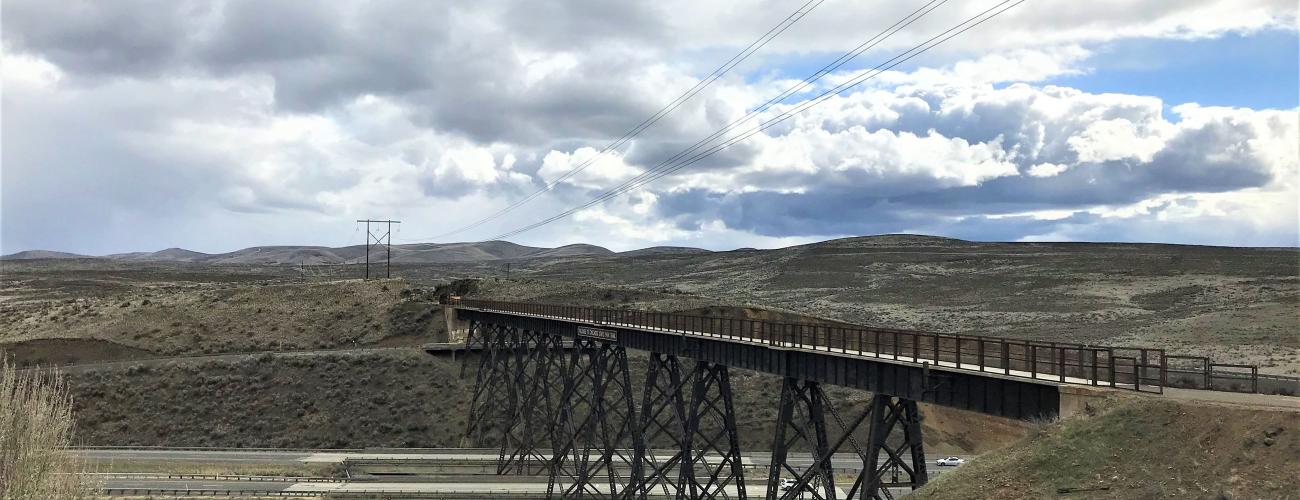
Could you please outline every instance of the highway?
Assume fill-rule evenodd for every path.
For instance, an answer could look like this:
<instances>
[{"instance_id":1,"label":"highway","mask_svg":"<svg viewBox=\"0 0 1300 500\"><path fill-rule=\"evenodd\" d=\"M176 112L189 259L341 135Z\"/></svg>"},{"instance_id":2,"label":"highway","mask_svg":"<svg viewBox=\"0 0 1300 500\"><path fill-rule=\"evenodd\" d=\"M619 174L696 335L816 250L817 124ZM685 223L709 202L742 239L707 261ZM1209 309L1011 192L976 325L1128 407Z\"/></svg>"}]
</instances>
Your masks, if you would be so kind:
<instances>
[{"instance_id":1,"label":"highway","mask_svg":"<svg viewBox=\"0 0 1300 500\"><path fill-rule=\"evenodd\" d=\"M227 492L238 496L241 491L247 494L258 492L296 493L302 495L317 493L335 495L345 494L420 493L435 497L456 494L455 498L495 498L505 496L537 498L544 498L548 486L544 477L532 482L499 482L495 481L423 483L405 482L292 483L261 483L230 481L187 481L156 479L143 480L106 480L103 487L113 495L131 495L131 491L162 490L183 491L208 490L212 496L225 496ZM750 480L746 484L746 492L750 498L763 498L767 486L767 482ZM839 498L846 496L848 484L837 485ZM735 486L726 488L734 498ZM895 491L895 495L900 495L905 491ZM596 485L597 489L604 489L603 485Z\"/></svg>"},{"instance_id":2,"label":"highway","mask_svg":"<svg viewBox=\"0 0 1300 500\"><path fill-rule=\"evenodd\" d=\"M364 450L232 450L85 448L71 451L93 463L180 463L213 465L343 463L347 460L379 460L412 465L417 471L420 465L435 464L470 467L484 472L476 473L371 475L362 470L353 471L350 479L232 476L168 477L167 471L147 473L112 473L96 474L107 492L113 495L130 495L148 491L173 490L212 495L265 493L273 495L308 495L314 493L337 495L392 492L464 498L468 496L529 498L544 496L547 478L543 476L520 476L498 477L491 473L497 456L494 450L473 449ZM768 454L750 454L741 459L747 466L747 492L752 496L763 496L767 483L765 470L771 461ZM832 459L834 467L842 470L859 468L859 460L854 454L837 454ZM812 457L807 453L791 453L790 461L799 469L811 465ZM935 466L931 461L932 475L948 468Z\"/></svg>"},{"instance_id":3,"label":"highway","mask_svg":"<svg viewBox=\"0 0 1300 500\"><path fill-rule=\"evenodd\" d=\"M480 449L362 450L215 450L169 449L79 448L70 451L81 458L95 462L185 462L215 464L250 463L288 465L306 463L342 463L346 460L385 460L417 462L441 462L467 464L494 463L498 456L496 450ZM854 453L839 453L832 456L832 467L853 470L859 466L860 460ZM742 455L742 463L756 467L764 467L770 464L770 453L754 453ZM787 460L793 465L807 467L813 462L812 454L805 452L792 452ZM662 460L668 457L661 452L655 454ZM931 457L931 467L934 461L939 455Z\"/></svg>"},{"instance_id":4,"label":"highway","mask_svg":"<svg viewBox=\"0 0 1300 500\"><path fill-rule=\"evenodd\" d=\"M95 462L158 462L163 461L219 464L242 463L292 465L304 462L315 453L304 451L248 450L198 450L176 449L130 449L108 448L80 448L71 450L73 454L83 459Z\"/></svg>"}]
</instances>

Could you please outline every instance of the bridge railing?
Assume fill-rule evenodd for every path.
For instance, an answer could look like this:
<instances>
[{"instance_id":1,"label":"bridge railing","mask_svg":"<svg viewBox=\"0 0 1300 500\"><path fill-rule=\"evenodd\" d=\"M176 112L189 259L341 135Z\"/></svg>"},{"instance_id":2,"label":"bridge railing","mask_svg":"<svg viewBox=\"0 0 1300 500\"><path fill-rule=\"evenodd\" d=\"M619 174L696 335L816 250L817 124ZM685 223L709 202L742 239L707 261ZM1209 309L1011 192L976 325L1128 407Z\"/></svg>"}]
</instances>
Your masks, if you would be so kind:
<instances>
[{"instance_id":1,"label":"bridge railing","mask_svg":"<svg viewBox=\"0 0 1300 500\"><path fill-rule=\"evenodd\" d=\"M462 299L458 305L484 310L570 320L600 325L618 326L713 337L734 340L919 363L1066 383L1106 386L1161 393L1167 384L1168 358L1163 349L1039 341L990 336L954 334L859 326L839 323L797 323L622 309L589 308L577 306Z\"/></svg>"}]
</instances>

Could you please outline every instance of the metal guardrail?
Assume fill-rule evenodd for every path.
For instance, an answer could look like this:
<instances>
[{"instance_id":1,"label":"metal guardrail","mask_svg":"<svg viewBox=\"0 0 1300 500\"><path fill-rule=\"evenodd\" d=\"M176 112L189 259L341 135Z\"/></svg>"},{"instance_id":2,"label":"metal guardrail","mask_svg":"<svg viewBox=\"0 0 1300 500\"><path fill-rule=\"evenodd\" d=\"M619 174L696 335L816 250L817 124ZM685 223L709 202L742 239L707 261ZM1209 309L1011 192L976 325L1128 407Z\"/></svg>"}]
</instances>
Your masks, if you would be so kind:
<instances>
[{"instance_id":1,"label":"metal guardrail","mask_svg":"<svg viewBox=\"0 0 1300 500\"><path fill-rule=\"evenodd\" d=\"M72 450L141 451L193 451L216 452L275 452L298 453L367 453L369 449L358 448L344 449L321 449L299 448L264 448L251 447L247 448L215 447L155 446L72 446L67 449Z\"/></svg>"},{"instance_id":2,"label":"metal guardrail","mask_svg":"<svg viewBox=\"0 0 1300 500\"><path fill-rule=\"evenodd\" d=\"M563 319L601 325L705 336L773 345L910 362L928 362L946 367L1064 383L1112 387L1161 393L1167 385L1167 360L1164 349L1037 341L1001 337L954 334L859 326L839 323L794 323L619 309L609 309L562 305L507 302L459 298L450 305L488 311Z\"/></svg>"},{"instance_id":3,"label":"metal guardrail","mask_svg":"<svg viewBox=\"0 0 1300 500\"><path fill-rule=\"evenodd\" d=\"M1300 395L1300 377L1268 374L1260 374L1257 367L1253 365L1214 363L1208 357L1198 356L1171 356L1169 369L1169 386L1174 387L1234 392L1292 395Z\"/></svg>"},{"instance_id":4,"label":"metal guardrail","mask_svg":"<svg viewBox=\"0 0 1300 500\"><path fill-rule=\"evenodd\" d=\"M234 496L241 497L320 497L325 496L327 492L289 491L277 490L234 490L212 489L170 489L148 488L103 488L99 490L105 495L112 496L154 496L158 495L171 496L205 496L210 497L215 496L230 497Z\"/></svg>"},{"instance_id":5,"label":"metal guardrail","mask_svg":"<svg viewBox=\"0 0 1300 500\"><path fill-rule=\"evenodd\" d=\"M386 500L395 499L450 500L482 500L507 498L514 499L541 499L548 498L544 492L524 492L504 490L485 490L481 492L421 492L405 490L369 490L367 491L352 491L330 492L320 496L330 499L382 499Z\"/></svg>"},{"instance_id":6,"label":"metal guardrail","mask_svg":"<svg viewBox=\"0 0 1300 500\"><path fill-rule=\"evenodd\" d=\"M465 454L474 453L495 454L499 452L499 448L388 448L384 447L374 448L296 448L234 447L195 447L173 446L74 446L67 448L74 451L79 450L166 451L240 452L275 452L298 453L355 454L391 454L395 453L406 454Z\"/></svg>"},{"instance_id":7,"label":"metal guardrail","mask_svg":"<svg viewBox=\"0 0 1300 500\"><path fill-rule=\"evenodd\" d=\"M323 483L341 483L348 481L343 478L282 476L219 475L207 474L166 474L144 473L94 473L94 477L110 479L161 480L200 480L246 482L294 482Z\"/></svg>"}]
</instances>

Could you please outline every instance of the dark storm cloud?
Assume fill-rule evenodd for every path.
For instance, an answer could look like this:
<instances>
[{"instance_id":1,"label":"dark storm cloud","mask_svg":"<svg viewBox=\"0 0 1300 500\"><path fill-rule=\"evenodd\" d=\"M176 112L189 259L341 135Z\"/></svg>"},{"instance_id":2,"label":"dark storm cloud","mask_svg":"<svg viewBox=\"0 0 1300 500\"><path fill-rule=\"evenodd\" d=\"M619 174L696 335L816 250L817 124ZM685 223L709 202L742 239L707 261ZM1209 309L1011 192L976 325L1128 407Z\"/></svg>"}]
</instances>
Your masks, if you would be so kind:
<instances>
[{"instance_id":1,"label":"dark storm cloud","mask_svg":"<svg viewBox=\"0 0 1300 500\"><path fill-rule=\"evenodd\" d=\"M905 210L889 206L888 201L859 192L846 192L834 194L823 192L812 195L790 193L762 192L723 195L699 189L694 189L663 195L660 200L661 214L683 229L694 229L708 221L719 220L731 228L772 236L843 234L867 234L901 231L908 226L910 217ZM836 217L826 217L833 212Z\"/></svg>"},{"instance_id":2,"label":"dark storm cloud","mask_svg":"<svg viewBox=\"0 0 1300 500\"><path fill-rule=\"evenodd\" d=\"M771 236L799 236L833 234L863 234L909 230L931 221L977 213L1000 214L1048 210L1078 210L1097 205L1123 206L1167 193L1217 193L1267 185L1275 179L1267 166L1247 152L1224 155L1225 145L1237 144L1244 140L1242 128L1220 123L1184 132L1172 141L1149 162L1123 161L1076 165L1053 177L1004 176L975 185L943 188L923 176L892 176L880 179L859 172L822 174L815 189L802 193L757 192L721 194L696 189L664 195L659 208L663 217L677 221L680 228L697 227L702 220L718 219L729 227ZM988 222L988 226L1019 226L1009 234L1040 229L1044 226L1027 220L1002 218ZM767 175L764 182L794 185L804 179L787 172L788 179Z\"/></svg>"},{"instance_id":3,"label":"dark storm cloud","mask_svg":"<svg viewBox=\"0 0 1300 500\"><path fill-rule=\"evenodd\" d=\"M935 188L922 177L855 182L839 175L839 185L825 185L806 193L757 192L722 195L693 190L664 195L660 207L662 216L675 220L722 220L728 227L770 236L800 236L834 234L866 234L904 231L924 221L973 213L999 214L1046 210L1081 209L1096 205L1122 205L1138 202L1159 194L1183 192L1225 192L1266 185L1273 177L1258 163L1206 165L1207 161L1179 153L1159 154L1151 164L1116 162L1076 166L1058 176L1043 178L1020 176L996 178L975 186ZM888 195L879 194L902 191L908 194Z\"/></svg>"},{"instance_id":4,"label":"dark storm cloud","mask_svg":"<svg viewBox=\"0 0 1300 500\"><path fill-rule=\"evenodd\" d=\"M703 135L694 141L666 140L639 140L627 151L626 162L653 167L662 165L666 170L680 165L684 171L692 172L729 169L750 163L761 150L752 143L741 142L727 148L716 151L685 167L685 163L712 150L715 145L719 144L729 136L697 146L701 140L709 136ZM718 124L719 128L726 124Z\"/></svg>"},{"instance_id":5,"label":"dark storm cloud","mask_svg":"<svg viewBox=\"0 0 1300 500\"><path fill-rule=\"evenodd\" d=\"M559 2L506 2L499 4L499 8L507 12L502 17L506 31L517 34L543 48L558 50L573 50L589 48L599 44L616 43L640 44L660 42L671 35L670 28L664 24L664 14L656 3L611 2L603 0L574 0Z\"/></svg>"},{"instance_id":6,"label":"dark storm cloud","mask_svg":"<svg viewBox=\"0 0 1300 500\"><path fill-rule=\"evenodd\" d=\"M655 98L635 90L634 79L647 63L646 56L665 44L666 29L652 4L625 5L599 1L454 4L395 2L364 3L283 1L76 3L18 1L5 3L4 41L15 48L44 57L77 77L209 74L214 76L267 75L274 79L276 105L293 112L317 112L369 94L398 98L428 125L446 131L458 131L475 140L536 144L557 137L605 137L636 124L638 117L653 113ZM550 54L554 51L581 51L584 55L574 68L560 71L528 86L521 82L527 68L518 51Z\"/></svg>"},{"instance_id":7,"label":"dark storm cloud","mask_svg":"<svg viewBox=\"0 0 1300 500\"><path fill-rule=\"evenodd\" d=\"M7 1L3 5L3 39L6 45L15 49L38 53L68 71L98 75L151 76L188 63L182 57L188 49L187 41L212 13L213 5L198 2L136 1L108 2L78 1L69 2Z\"/></svg>"}]
</instances>

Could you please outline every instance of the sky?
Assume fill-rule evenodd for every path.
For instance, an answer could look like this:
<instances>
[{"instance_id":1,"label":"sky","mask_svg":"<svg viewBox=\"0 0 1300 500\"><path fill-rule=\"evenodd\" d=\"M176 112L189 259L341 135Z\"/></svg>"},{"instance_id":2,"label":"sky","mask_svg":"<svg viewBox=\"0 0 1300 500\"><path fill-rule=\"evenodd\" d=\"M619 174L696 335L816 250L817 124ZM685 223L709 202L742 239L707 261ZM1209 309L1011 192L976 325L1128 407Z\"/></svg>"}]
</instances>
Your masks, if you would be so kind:
<instances>
[{"instance_id":1,"label":"sky","mask_svg":"<svg viewBox=\"0 0 1300 500\"><path fill-rule=\"evenodd\" d=\"M402 220L393 243L475 241L497 238L583 205L652 169L751 112L757 114L709 144L731 144L661 178L507 239L537 247L589 242L619 251L659 245L772 248L860 234L920 233L983 241L1117 241L1249 246L1300 246L1300 43L1295 0L1029 1L841 92L815 98L998 3L990 0L948 0L792 97L764 109L761 105L920 8L926 2L768 0L500 1L81 1L5 0L0 6L0 253L44 249L97 255L178 247L214 253L261 245L351 245L365 242L358 218ZM798 22L650 127L611 151L600 152L802 7ZM452 233L523 200L529 201L481 225Z\"/></svg>"}]
</instances>

